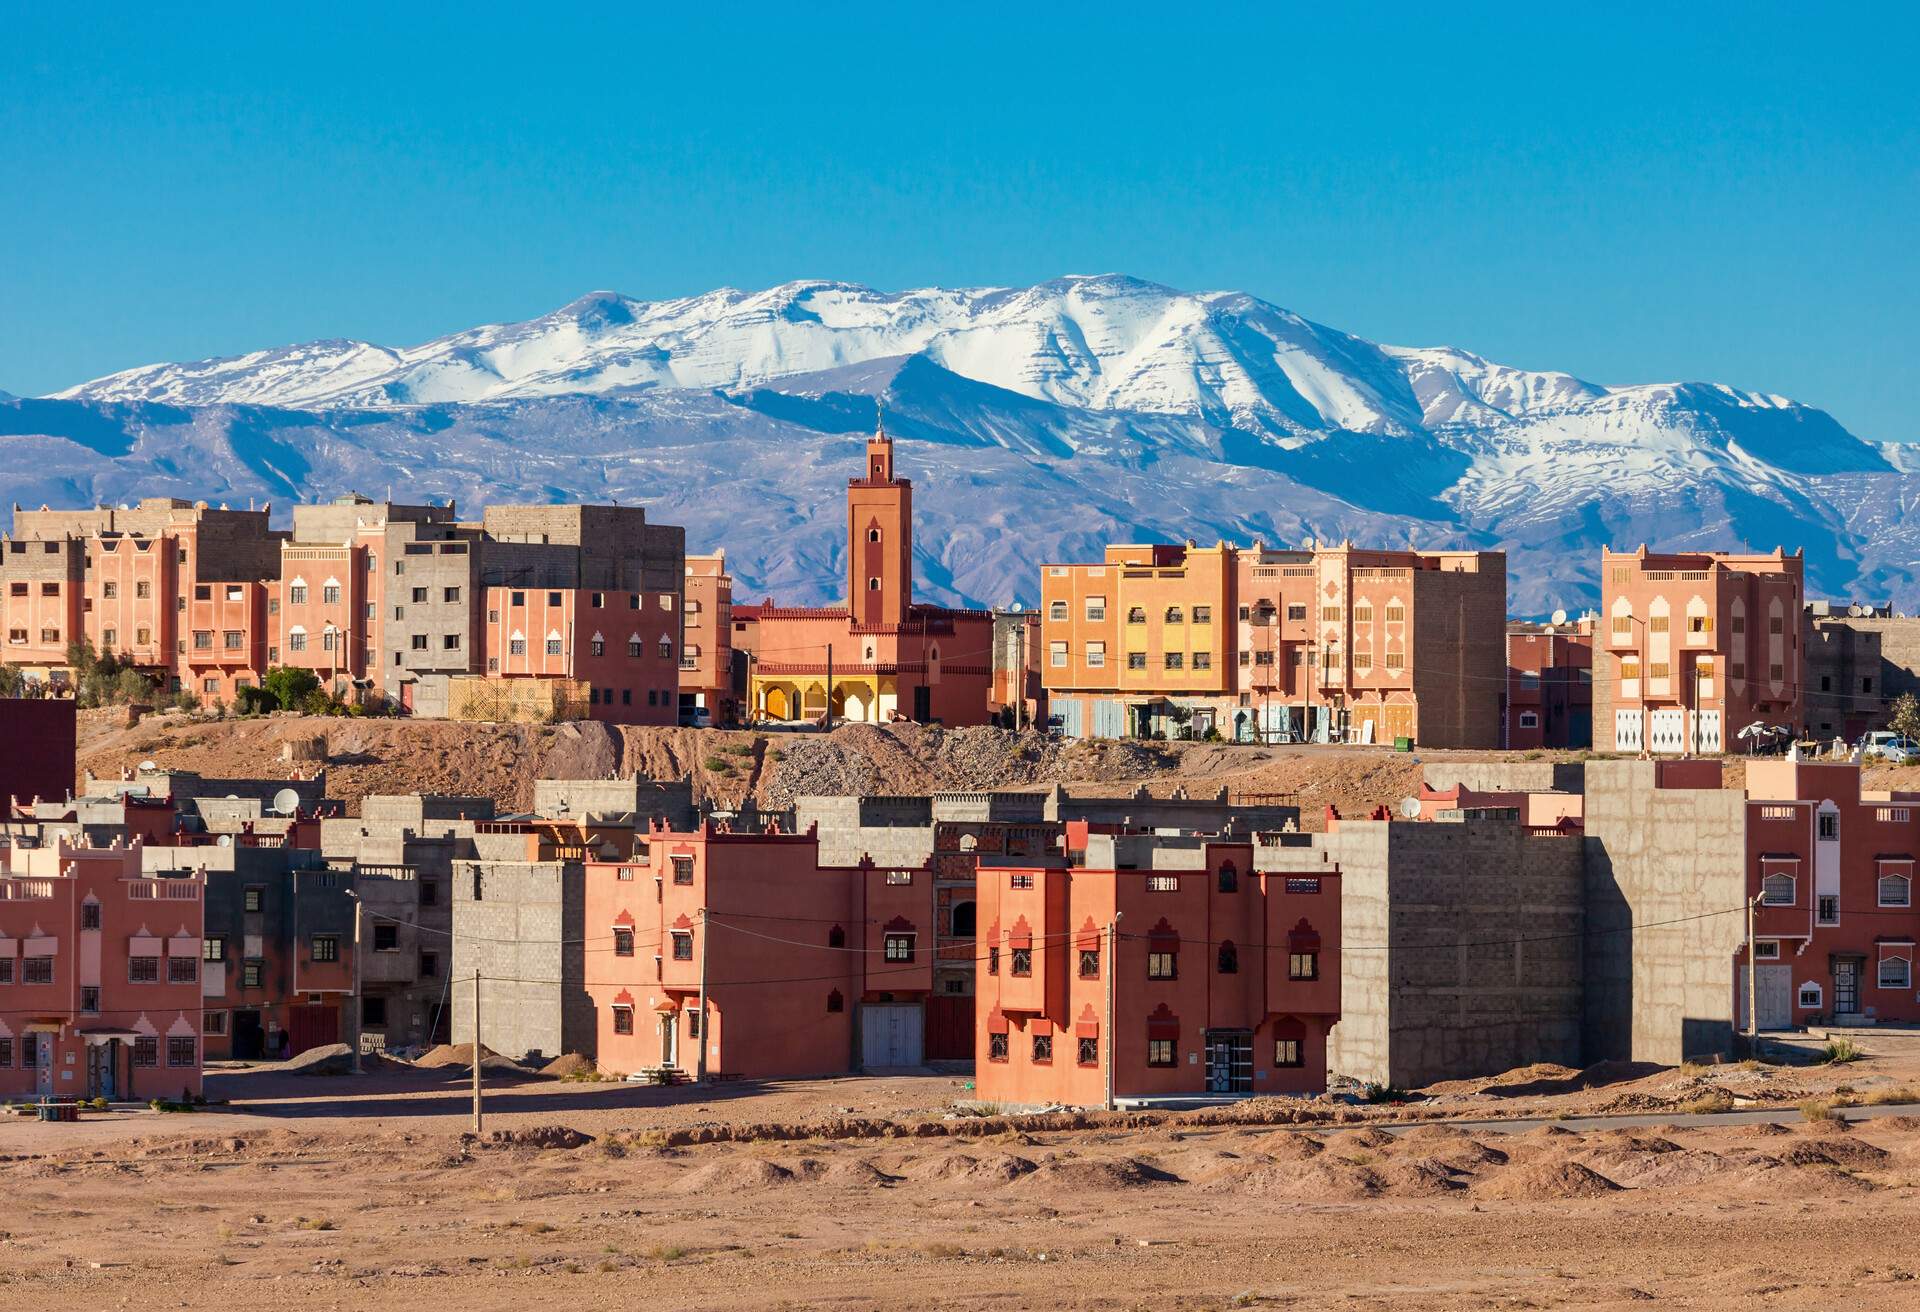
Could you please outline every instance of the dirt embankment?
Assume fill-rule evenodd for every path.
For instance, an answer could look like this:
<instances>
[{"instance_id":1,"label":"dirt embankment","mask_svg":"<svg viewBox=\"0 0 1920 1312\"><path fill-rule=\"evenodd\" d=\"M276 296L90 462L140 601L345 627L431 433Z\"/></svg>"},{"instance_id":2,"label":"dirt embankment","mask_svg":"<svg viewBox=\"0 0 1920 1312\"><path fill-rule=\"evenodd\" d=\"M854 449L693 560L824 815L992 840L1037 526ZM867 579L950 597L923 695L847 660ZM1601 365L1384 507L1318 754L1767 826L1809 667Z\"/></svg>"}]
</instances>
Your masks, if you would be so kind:
<instances>
[{"instance_id":1,"label":"dirt embankment","mask_svg":"<svg viewBox=\"0 0 1920 1312\"><path fill-rule=\"evenodd\" d=\"M1082 790L1122 792L1144 785L1157 795L1182 787L1194 793L1287 794L1299 800L1305 828L1319 829L1327 805L1356 817L1418 791L1423 759L1521 759L1497 752L1422 752L1406 756L1378 748L1312 748L1128 741L1073 741L989 728L843 725L830 734L621 727L591 721L551 726L286 716L215 720L159 715L127 728L123 711L100 710L81 715L80 766L108 778L145 760L218 777L276 777L326 761L330 793L355 809L366 794L425 792L487 796L508 810L528 807L537 778L691 778L702 795L731 806L747 798L776 808L807 794L894 793L1078 785ZM1874 766L1863 781L1868 788L1920 789L1920 768ZM1745 761L1728 760L1724 786L1744 787Z\"/></svg>"}]
</instances>

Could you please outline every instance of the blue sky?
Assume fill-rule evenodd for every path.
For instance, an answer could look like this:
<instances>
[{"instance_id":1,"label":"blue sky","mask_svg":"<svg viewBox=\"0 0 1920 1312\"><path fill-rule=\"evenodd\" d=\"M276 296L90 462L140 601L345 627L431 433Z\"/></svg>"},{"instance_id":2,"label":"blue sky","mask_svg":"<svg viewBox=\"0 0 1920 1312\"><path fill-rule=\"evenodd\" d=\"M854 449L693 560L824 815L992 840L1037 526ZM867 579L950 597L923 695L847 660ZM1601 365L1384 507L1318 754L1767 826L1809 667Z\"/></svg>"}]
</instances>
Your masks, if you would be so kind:
<instances>
[{"instance_id":1,"label":"blue sky","mask_svg":"<svg viewBox=\"0 0 1920 1312\"><path fill-rule=\"evenodd\" d=\"M410 12L179 9L69 12L69 6L0 6L8 53L0 104L0 389L38 394L132 365L339 335L402 345L484 322L532 316L603 286L647 298L824 276L889 287L1022 283L1068 272L1124 271L1187 288L1237 287L1377 341L1458 345L1510 364L1567 369L1602 383L1709 378L1819 404L1868 439L1920 439L1914 356L1920 337L1920 119L1911 78L1920 37L1915 8L1671 5L1391 7L1334 15L1339 6L857 7L639 7L581 17L529 6Z\"/></svg>"}]
</instances>

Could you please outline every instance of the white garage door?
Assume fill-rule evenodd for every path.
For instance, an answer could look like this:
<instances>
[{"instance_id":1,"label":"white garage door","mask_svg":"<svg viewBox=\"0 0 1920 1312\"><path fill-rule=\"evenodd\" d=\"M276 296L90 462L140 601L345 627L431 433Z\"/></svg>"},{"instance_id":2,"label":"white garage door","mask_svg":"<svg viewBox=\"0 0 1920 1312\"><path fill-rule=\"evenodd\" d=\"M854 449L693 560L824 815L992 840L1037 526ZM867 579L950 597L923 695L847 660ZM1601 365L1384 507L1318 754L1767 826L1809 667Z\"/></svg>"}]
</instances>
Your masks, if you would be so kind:
<instances>
[{"instance_id":1,"label":"white garage door","mask_svg":"<svg viewBox=\"0 0 1920 1312\"><path fill-rule=\"evenodd\" d=\"M1636 752L1642 749L1642 712L1638 707L1615 709L1615 735L1614 750L1622 752Z\"/></svg>"},{"instance_id":2,"label":"white garage door","mask_svg":"<svg viewBox=\"0 0 1920 1312\"><path fill-rule=\"evenodd\" d=\"M923 1010L919 1004L873 1004L862 1007L862 1064L864 1068L915 1067L923 1065Z\"/></svg>"},{"instance_id":3,"label":"white garage door","mask_svg":"<svg viewBox=\"0 0 1920 1312\"><path fill-rule=\"evenodd\" d=\"M1670 708L1651 711L1649 718L1649 745L1654 753L1680 753L1687 750L1686 713L1683 709Z\"/></svg>"}]
</instances>

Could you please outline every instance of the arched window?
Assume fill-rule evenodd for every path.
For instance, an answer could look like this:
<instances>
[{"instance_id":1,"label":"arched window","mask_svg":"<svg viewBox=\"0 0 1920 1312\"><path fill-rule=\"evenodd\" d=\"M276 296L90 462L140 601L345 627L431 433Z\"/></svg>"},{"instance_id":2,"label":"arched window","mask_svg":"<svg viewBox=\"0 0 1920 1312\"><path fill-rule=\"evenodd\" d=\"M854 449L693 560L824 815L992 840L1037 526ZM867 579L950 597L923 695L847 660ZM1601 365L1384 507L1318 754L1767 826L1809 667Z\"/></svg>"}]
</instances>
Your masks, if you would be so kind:
<instances>
[{"instance_id":1,"label":"arched window","mask_svg":"<svg viewBox=\"0 0 1920 1312\"><path fill-rule=\"evenodd\" d=\"M1793 905L1796 899L1796 881L1793 875L1775 874L1766 877L1762 884L1762 904L1767 905Z\"/></svg>"},{"instance_id":2,"label":"arched window","mask_svg":"<svg viewBox=\"0 0 1920 1312\"><path fill-rule=\"evenodd\" d=\"M846 944L845 930L840 925L835 925L830 928L827 937L827 944L829 948L836 949L844 948Z\"/></svg>"},{"instance_id":3,"label":"arched window","mask_svg":"<svg viewBox=\"0 0 1920 1312\"><path fill-rule=\"evenodd\" d=\"M1129 609L1126 622L1131 625L1145 625L1146 619L1144 608L1136 606Z\"/></svg>"},{"instance_id":4,"label":"arched window","mask_svg":"<svg viewBox=\"0 0 1920 1312\"><path fill-rule=\"evenodd\" d=\"M1882 907L1909 907L1911 903L1911 894L1910 881L1906 876L1890 874L1880 878L1878 882L1878 905Z\"/></svg>"},{"instance_id":5,"label":"arched window","mask_svg":"<svg viewBox=\"0 0 1920 1312\"><path fill-rule=\"evenodd\" d=\"M1217 965L1218 973L1225 974L1236 974L1238 970L1238 955L1236 946L1230 941L1226 941L1219 946L1217 956Z\"/></svg>"},{"instance_id":6,"label":"arched window","mask_svg":"<svg viewBox=\"0 0 1920 1312\"><path fill-rule=\"evenodd\" d=\"M868 584L868 591L878 591L881 587L881 579L877 576L869 577Z\"/></svg>"},{"instance_id":7,"label":"arched window","mask_svg":"<svg viewBox=\"0 0 1920 1312\"><path fill-rule=\"evenodd\" d=\"M973 937L976 933L976 904L968 901L955 904L952 911L951 934L956 937Z\"/></svg>"},{"instance_id":8,"label":"arched window","mask_svg":"<svg viewBox=\"0 0 1920 1312\"><path fill-rule=\"evenodd\" d=\"M881 530L877 527L873 527L868 530L867 539L869 543L879 543L881 540Z\"/></svg>"},{"instance_id":9,"label":"arched window","mask_svg":"<svg viewBox=\"0 0 1920 1312\"><path fill-rule=\"evenodd\" d=\"M1164 619L1166 623L1184 623L1184 617L1182 609L1176 605L1166 608Z\"/></svg>"},{"instance_id":10,"label":"arched window","mask_svg":"<svg viewBox=\"0 0 1920 1312\"><path fill-rule=\"evenodd\" d=\"M669 637L663 636L658 640L659 655L662 660L671 660L673 656L674 641Z\"/></svg>"},{"instance_id":11,"label":"arched window","mask_svg":"<svg viewBox=\"0 0 1920 1312\"><path fill-rule=\"evenodd\" d=\"M1237 891L1237 867L1229 861L1222 864L1218 873L1218 890L1222 893L1232 893Z\"/></svg>"},{"instance_id":12,"label":"arched window","mask_svg":"<svg viewBox=\"0 0 1920 1312\"><path fill-rule=\"evenodd\" d=\"M844 1011L844 997L837 989L830 992L827 997L826 1010L830 1013L839 1013Z\"/></svg>"}]
</instances>

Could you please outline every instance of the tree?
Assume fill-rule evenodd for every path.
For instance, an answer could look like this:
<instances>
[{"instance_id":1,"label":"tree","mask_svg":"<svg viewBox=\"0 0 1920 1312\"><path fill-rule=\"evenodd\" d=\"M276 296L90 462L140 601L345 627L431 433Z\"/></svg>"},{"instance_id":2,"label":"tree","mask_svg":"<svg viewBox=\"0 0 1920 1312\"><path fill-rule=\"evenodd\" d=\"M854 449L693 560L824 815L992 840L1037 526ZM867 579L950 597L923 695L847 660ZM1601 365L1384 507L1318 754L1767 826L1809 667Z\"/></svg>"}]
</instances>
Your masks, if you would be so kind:
<instances>
[{"instance_id":1,"label":"tree","mask_svg":"<svg viewBox=\"0 0 1920 1312\"><path fill-rule=\"evenodd\" d=\"M1909 692L1896 697L1891 709L1890 726L1894 731L1911 740L1920 741L1920 698Z\"/></svg>"},{"instance_id":2,"label":"tree","mask_svg":"<svg viewBox=\"0 0 1920 1312\"><path fill-rule=\"evenodd\" d=\"M300 710L310 694L319 688L319 679L311 670L288 667L273 667L268 670L262 681L262 687L271 695L280 709Z\"/></svg>"}]
</instances>

